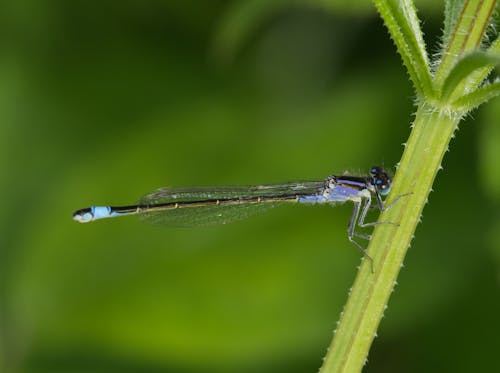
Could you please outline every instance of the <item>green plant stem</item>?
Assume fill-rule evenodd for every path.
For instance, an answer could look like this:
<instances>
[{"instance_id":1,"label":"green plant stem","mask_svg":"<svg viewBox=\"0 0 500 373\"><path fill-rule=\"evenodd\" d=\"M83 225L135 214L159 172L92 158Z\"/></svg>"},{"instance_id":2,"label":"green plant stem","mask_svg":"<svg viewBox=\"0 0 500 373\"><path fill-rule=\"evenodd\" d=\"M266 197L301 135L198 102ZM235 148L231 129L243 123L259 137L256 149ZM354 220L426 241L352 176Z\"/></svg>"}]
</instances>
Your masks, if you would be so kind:
<instances>
[{"instance_id":1,"label":"green plant stem","mask_svg":"<svg viewBox=\"0 0 500 373\"><path fill-rule=\"evenodd\" d=\"M443 53L442 59L434 77L435 84L439 86L443 83L453 66L462 55L471 51L479 47L482 41L490 19L496 5L496 0L465 0L462 11L458 19L445 51Z\"/></svg>"},{"instance_id":2,"label":"green plant stem","mask_svg":"<svg viewBox=\"0 0 500 373\"><path fill-rule=\"evenodd\" d=\"M321 369L322 373L360 372L364 364L379 324L387 307L388 301L427 199L449 143L464 111L472 109L500 92L496 83L477 89L492 68L489 60L476 65L470 58L457 65L464 55L479 48L497 0L464 0L460 14L453 6L448 7L446 39L447 43L435 75L431 77L415 9L410 0L373 0L385 23L412 78L419 100L419 106L411 133L396 174L388 204L404 194L392 207L381 214L379 222L393 222L399 225L383 224L377 225L367 251L373 259L375 273L371 272L370 262L364 260L352 289L331 345ZM455 106L451 106L438 94L446 81L445 97L451 97ZM495 41L490 50L497 51L500 43ZM457 110L457 104L463 111Z\"/></svg>"},{"instance_id":3,"label":"green plant stem","mask_svg":"<svg viewBox=\"0 0 500 373\"><path fill-rule=\"evenodd\" d=\"M435 177L441 166L441 162L460 118L450 116L443 112L432 110L426 104L421 104L417 112L412 131L396 174L389 202L398 196L411 192L411 195L403 197L388 210L381 214L380 221L399 223L398 227L388 224L377 225L368 249L374 261L375 274L371 272L369 261L365 260L356 279L333 340L321 369L322 373L356 372L361 371L392 291L397 277L432 186Z\"/></svg>"}]
</instances>

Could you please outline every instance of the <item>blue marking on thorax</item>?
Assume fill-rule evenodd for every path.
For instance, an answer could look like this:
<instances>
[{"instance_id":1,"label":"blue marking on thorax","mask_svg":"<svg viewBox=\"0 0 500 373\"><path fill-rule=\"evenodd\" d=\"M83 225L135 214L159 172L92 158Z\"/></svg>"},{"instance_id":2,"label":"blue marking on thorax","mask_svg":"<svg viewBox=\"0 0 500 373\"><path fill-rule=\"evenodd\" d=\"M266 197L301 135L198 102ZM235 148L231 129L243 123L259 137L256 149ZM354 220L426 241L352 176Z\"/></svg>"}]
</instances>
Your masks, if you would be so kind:
<instances>
[{"instance_id":1,"label":"blue marking on thorax","mask_svg":"<svg viewBox=\"0 0 500 373\"><path fill-rule=\"evenodd\" d=\"M360 192L366 188L366 184L359 182L353 181L349 181L349 184L354 186L339 185L337 184L330 187L327 193L314 195L310 195L300 196L298 202L301 203L319 203L338 202L342 202L347 201L354 196L358 196Z\"/></svg>"},{"instance_id":2,"label":"blue marking on thorax","mask_svg":"<svg viewBox=\"0 0 500 373\"><path fill-rule=\"evenodd\" d=\"M345 201L349 199L349 197L356 196L360 193L360 190L356 188L345 186L339 185L335 185L330 191L328 198L329 201Z\"/></svg>"},{"instance_id":3,"label":"blue marking on thorax","mask_svg":"<svg viewBox=\"0 0 500 373\"><path fill-rule=\"evenodd\" d=\"M322 203L327 202L327 199L321 194L317 195L312 195L300 196L298 200L299 203Z\"/></svg>"},{"instance_id":4,"label":"blue marking on thorax","mask_svg":"<svg viewBox=\"0 0 500 373\"><path fill-rule=\"evenodd\" d=\"M352 185L355 189L356 187L358 188L365 189L366 187L366 181L354 180L345 177L343 178L338 178L337 180L337 184L341 184Z\"/></svg>"}]
</instances>

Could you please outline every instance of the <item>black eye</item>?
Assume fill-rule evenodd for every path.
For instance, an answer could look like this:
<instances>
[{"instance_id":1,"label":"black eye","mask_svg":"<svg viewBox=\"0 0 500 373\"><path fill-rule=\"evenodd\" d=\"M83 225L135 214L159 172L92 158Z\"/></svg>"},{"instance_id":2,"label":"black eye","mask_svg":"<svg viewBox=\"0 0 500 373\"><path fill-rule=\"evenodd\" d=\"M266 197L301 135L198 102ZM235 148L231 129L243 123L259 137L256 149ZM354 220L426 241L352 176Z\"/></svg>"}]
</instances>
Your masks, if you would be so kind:
<instances>
[{"instance_id":1,"label":"black eye","mask_svg":"<svg viewBox=\"0 0 500 373\"><path fill-rule=\"evenodd\" d=\"M376 184L379 185L383 184L382 183L382 180L378 179L377 181L376 179Z\"/></svg>"}]
</instances>

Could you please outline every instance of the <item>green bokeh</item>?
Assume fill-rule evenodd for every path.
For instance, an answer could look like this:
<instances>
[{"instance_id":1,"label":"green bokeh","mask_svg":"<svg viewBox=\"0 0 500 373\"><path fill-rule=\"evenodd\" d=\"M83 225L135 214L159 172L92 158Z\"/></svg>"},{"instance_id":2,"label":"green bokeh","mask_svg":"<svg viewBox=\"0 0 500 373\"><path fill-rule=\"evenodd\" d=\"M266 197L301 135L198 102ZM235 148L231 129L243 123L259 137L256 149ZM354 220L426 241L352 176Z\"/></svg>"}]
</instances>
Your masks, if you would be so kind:
<instances>
[{"instance_id":1,"label":"green bokeh","mask_svg":"<svg viewBox=\"0 0 500 373\"><path fill-rule=\"evenodd\" d=\"M246 221L220 227L181 229L147 226L132 218L81 225L71 220L71 211L92 204L127 204L159 186L268 183L299 179L316 179L347 170L363 174L373 163L392 167L398 160L409 132L414 97L406 74L380 20L364 6L358 16L353 8L313 9L305 7L278 8L254 29L232 53L231 62L221 57L215 41L231 13L232 2L42 2L24 0L3 5L0 60L0 189L3 193L0 236L0 357L7 372L310 372L318 370L360 261L359 252L347 242L345 230L351 207L285 207ZM397 286L369 359L369 372L489 371L496 365L499 295L500 236L499 231L498 116L500 104L497 99L464 123L446 157ZM434 40L442 17L431 9L423 15L428 40Z\"/></svg>"}]
</instances>

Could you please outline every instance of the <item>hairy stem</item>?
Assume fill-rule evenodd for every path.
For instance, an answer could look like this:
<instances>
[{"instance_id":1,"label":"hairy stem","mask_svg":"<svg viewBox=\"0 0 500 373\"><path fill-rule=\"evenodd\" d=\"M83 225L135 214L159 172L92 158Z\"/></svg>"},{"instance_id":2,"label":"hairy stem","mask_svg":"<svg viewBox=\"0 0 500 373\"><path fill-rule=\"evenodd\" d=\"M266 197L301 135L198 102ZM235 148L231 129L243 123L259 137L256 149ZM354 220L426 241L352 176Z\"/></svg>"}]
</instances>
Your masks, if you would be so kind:
<instances>
[{"instance_id":1,"label":"hairy stem","mask_svg":"<svg viewBox=\"0 0 500 373\"><path fill-rule=\"evenodd\" d=\"M365 260L356 279L331 346L321 369L322 373L356 372L361 371L392 291L397 277L432 186L435 177L441 166L442 159L459 121L459 117L452 117L443 112L428 109L423 103L418 110L412 131L395 177L392 191L388 202L400 195L411 193L413 194L402 198L388 210L381 214L380 220L398 223L399 227L386 224L377 226L368 249L374 261L375 274L371 272L370 263Z\"/></svg>"}]
</instances>

